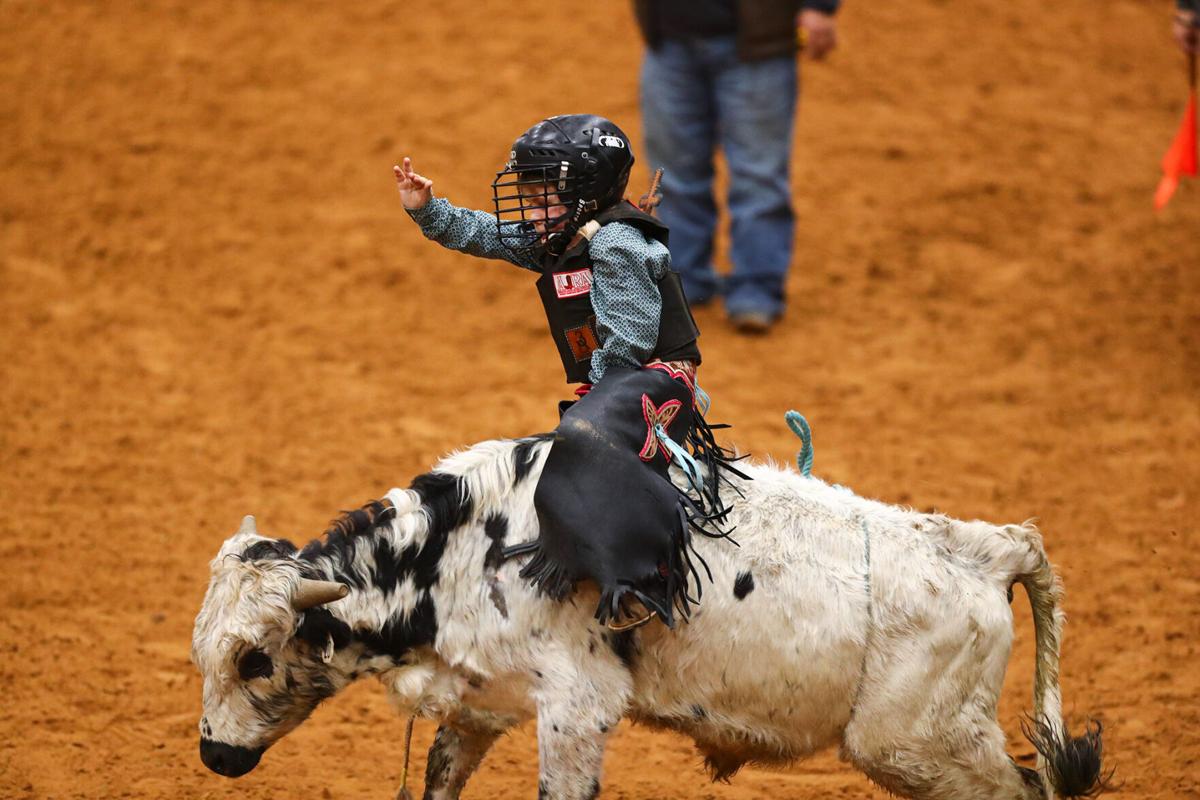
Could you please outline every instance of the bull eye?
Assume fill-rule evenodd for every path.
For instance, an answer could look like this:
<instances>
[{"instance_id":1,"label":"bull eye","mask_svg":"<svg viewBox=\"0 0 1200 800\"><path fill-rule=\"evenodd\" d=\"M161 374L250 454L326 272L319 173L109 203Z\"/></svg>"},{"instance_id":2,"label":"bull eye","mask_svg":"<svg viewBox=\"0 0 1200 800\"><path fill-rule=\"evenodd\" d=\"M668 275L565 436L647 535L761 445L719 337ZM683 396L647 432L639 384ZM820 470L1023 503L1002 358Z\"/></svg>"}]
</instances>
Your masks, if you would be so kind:
<instances>
[{"instance_id":1,"label":"bull eye","mask_svg":"<svg viewBox=\"0 0 1200 800\"><path fill-rule=\"evenodd\" d=\"M264 651L254 648L241 657L238 663L238 670L240 678L247 681L256 678L270 677L273 672L273 665L269 656Z\"/></svg>"}]
</instances>

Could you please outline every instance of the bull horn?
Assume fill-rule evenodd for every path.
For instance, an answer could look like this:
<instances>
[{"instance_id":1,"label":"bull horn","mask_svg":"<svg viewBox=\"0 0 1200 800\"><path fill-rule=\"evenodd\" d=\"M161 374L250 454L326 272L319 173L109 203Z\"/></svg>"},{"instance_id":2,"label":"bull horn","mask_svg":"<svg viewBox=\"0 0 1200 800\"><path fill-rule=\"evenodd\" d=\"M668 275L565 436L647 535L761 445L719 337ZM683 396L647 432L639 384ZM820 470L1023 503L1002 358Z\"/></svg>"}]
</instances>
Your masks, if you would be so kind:
<instances>
[{"instance_id":1,"label":"bull horn","mask_svg":"<svg viewBox=\"0 0 1200 800\"><path fill-rule=\"evenodd\" d=\"M246 515L243 519L240 527L238 531L238 535L257 534L256 523L254 516L250 515Z\"/></svg>"},{"instance_id":2,"label":"bull horn","mask_svg":"<svg viewBox=\"0 0 1200 800\"><path fill-rule=\"evenodd\" d=\"M339 582L321 580L301 579L297 588L292 597L292 606L295 611L300 612L343 598L349 593L349 587Z\"/></svg>"}]
</instances>

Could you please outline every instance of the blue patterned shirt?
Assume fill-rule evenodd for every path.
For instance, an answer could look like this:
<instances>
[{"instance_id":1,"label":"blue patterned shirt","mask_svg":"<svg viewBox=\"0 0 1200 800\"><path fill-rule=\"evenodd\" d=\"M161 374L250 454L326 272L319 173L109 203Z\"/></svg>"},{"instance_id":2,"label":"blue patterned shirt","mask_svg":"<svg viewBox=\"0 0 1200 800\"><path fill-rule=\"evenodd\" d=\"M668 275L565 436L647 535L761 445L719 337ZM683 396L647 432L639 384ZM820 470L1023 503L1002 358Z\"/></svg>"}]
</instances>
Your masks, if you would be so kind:
<instances>
[{"instance_id":1,"label":"blue patterned shirt","mask_svg":"<svg viewBox=\"0 0 1200 800\"><path fill-rule=\"evenodd\" d=\"M596 232L589 245L593 276L591 298L601 345L592 354L589 378L594 384L613 366L638 367L646 362L657 342L662 305L657 283L669 269L670 255L665 245L644 235L639 229L621 222L610 222ZM540 255L536 240L532 235L528 237L529 244L512 246L501 241L494 214L456 207L444 198L434 198L422 208L407 210L426 237L450 249L485 258L501 259L534 272L541 272Z\"/></svg>"}]
</instances>

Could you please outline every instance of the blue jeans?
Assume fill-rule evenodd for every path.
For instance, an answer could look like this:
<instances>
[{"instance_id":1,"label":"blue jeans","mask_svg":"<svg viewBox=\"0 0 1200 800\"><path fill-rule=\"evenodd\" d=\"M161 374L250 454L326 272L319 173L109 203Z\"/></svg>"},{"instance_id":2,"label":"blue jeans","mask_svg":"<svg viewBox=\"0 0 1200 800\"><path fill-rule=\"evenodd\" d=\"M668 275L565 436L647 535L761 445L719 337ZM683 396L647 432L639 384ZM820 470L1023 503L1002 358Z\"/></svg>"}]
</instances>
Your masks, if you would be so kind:
<instances>
[{"instance_id":1,"label":"blue jeans","mask_svg":"<svg viewBox=\"0 0 1200 800\"><path fill-rule=\"evenodd\" d=\"M738 61L734 37L666 39L657 50L648 50L642 65L641 96L646 145L651 168L664 168L663 199L658 215L670 227L671 266L681 273L688 300L701 304L722 293L728 313L761 312L774 317L783 312L784 285L792 253L794 217L790 201L789 162L798 83L796 62L792 57L755 62ZM717 217L712 185L714 149L722 147L729 170L728 208L731 220L733 270L721 285L713 268L713 238Z\"/></svg>"}]
</instances>

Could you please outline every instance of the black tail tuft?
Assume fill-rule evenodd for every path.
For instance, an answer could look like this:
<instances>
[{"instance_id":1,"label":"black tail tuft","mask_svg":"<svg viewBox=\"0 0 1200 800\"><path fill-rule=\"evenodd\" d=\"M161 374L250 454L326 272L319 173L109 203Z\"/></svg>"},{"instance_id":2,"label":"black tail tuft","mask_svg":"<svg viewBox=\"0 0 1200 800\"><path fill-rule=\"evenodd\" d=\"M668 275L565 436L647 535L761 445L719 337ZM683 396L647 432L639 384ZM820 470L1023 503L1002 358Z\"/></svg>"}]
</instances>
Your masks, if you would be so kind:
<instances>
[{"instance_id":1,"label":"black tail tuft","mask_svg":"<svg viewBox=\"0 0 1200 800\"><path fill-rule=\"evenodd\" d=\"M1038 720L1022 720L1022 731L1046 761L1046 773L1057 794L1065 798L1092 798L1109 789L1112 772L1102 774L1102 724L1096 720L1089 721L1082 736L1071 738L1065 726L1061 728L1043 716Z\"/></svg>"}]
</instances>

